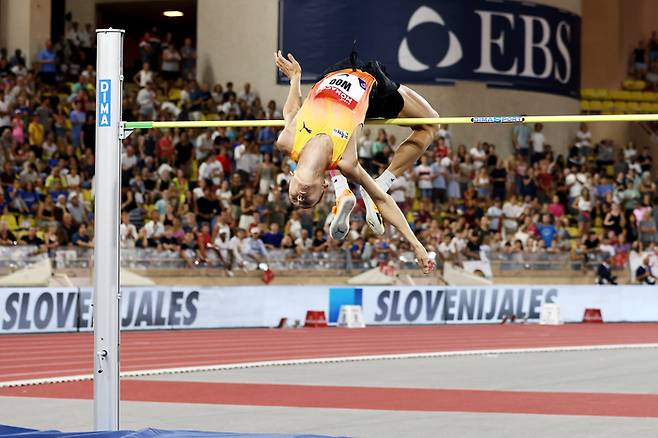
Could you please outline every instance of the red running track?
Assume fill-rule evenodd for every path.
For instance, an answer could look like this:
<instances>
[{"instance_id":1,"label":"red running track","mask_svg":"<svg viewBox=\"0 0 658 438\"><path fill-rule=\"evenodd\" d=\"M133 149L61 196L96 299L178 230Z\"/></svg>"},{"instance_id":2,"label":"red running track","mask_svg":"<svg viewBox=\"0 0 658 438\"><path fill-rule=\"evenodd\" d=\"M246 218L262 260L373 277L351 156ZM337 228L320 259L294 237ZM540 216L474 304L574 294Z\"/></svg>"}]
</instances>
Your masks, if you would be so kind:
<instances>
[{"instance_id":1,"label":"red running track","mask_svg":"<svg viewBox=\"0 0 658 438\"><path fill-rule=\"evenodd\" d=\"M360 387L342 386L260 384L238 383L141 380L121 380L121 400L128 401L203 404L221 404L255 406L303 407L400 411L495 413L602 416L658 418L658 395L652 394L507 391L422 388ZM0 389L0 396L52 398L65 399L92 399L92 381L76 382Z\"/></svg>"},{"instance_id":2,"label":"red running track","mask_svg":"<svg viewBox=\"0 0 658 438\"><path fill-rule=\"evenodd\" d=\"M520 325L464 325L373 327L357 330L331 328L319 329L237 329L141 332L124 332L121 339L121 370L126 371L178 367L242 363L246 362L368 355L518 348L557 347L591 345L658 343L658 324L635 324L573 324L558 326ZM72 334L0 335L0 382L17 380L90 374L92 369L92 336L89 332Z\"/></svg>"}]
</instances>

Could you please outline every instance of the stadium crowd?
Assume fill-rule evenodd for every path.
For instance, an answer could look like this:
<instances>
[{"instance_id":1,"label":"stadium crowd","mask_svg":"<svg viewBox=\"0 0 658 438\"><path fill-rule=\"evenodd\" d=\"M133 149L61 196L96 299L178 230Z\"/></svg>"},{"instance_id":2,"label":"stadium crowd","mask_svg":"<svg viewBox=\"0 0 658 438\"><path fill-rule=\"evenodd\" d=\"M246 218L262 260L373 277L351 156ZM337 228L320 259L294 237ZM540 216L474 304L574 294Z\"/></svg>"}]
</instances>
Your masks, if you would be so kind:
<instances>
[{"instance_id":1,"label":"stadium crowd","mask_svg":"<svg viewBox=\"0 0 658 438\"><path fill-rule=\"evenodd\" d=\"M603 139L594 139L586 124L581 125L566 154L556 154L541 125L515 125L510 136L511 150L484 141L467 148L445 126L416 166L396 181L389 191L425 245L442 261L499 260L502 268L533 267L539 270L568 259L576 269L588 269L600 261L616 269L626 265L631 250L656 252L658 215L656 186L648 146L638 149L631 143L621 147ZM296 164L276 151L277 130L266 128L180 130L152 129L135 132L122 143L121 245L125 250L146 249L156 258L159 254L178 255L189 266L222 266L227 270L276 259L290 260L335 252L344 255L349 265L372 266L409 257L407 244L390 228L384 236L373 236L365 223L362 205L353 212L350 234L344 243L327 239L334 196L330 189L316 209L292 210L287 195L287 185ZM57 45L47 41L29 70L20 49L11 55L0 49L0 208L0 245L32 245L50 253L60 248L92 249L95 104L94 50L90 25L81 30L75 23ZM178 47L170 33L161 39L156 28L138 43L142 67L125 87L122 120L194 120L277 119L283 117L275 101L263 99L249 84L199 83L195 78L196 51L189 37ZM377 175L385 168L399 141L385 131L365 129L357 147L365 168ZM644 278L652 279L651 266Z\"/></svg>"},{"instance_id":2,"label":"stadium crowd","mask_svg":"<svg viewBox=\"0 0 658 438\"><path fill-rule=\"evenodd\" d=\"M658 84L658 34L655 30L648 39L640 39L629 56L630 60L628 70L629 76L639 80L646 80L651 89L655 89Z\"/></svg>"}]
</instances>

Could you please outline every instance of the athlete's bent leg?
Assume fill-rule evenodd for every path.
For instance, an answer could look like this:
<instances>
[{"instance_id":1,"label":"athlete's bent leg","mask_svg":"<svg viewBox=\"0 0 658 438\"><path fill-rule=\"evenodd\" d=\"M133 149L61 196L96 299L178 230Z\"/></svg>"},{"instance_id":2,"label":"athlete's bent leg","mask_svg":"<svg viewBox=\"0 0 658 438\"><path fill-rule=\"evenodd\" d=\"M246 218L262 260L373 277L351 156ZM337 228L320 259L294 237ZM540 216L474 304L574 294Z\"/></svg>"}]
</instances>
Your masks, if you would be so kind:
<instances>
[{"instance_id":1,"label":"athlete's bent leg","mask_svg":"<svg viewBox=\"0 0 658 438\"><path fill-rule=\"evenodd\" d=\"M399 176L412 167L432 142L439 125L411 125L412 132L396 151L388 168L374 180L386 194ZM422 96L408 87L401 85L398 91L403 99L404 105L398 117L406 118L435 118L439 115ZM378 235L383 234L384 230L383 222L375 204L363 188L361 192L366 208L366 220L373 232Z\"/></svg>"},{"instance_id":2,"label":"athlete's bent leg","mask_svg":"<svg viewBox=\"0 0 658 438\"><path fill-rule=\"evenodd\" d=\"M433 140L438 129L438 125L417 125L411 126L412 132L401 144L395 153L391 162L387 170L396 177L398 177L411 168L420 157L427 149ZM404 101L404 105L399 115L402 118L435 118L440 116L422 96L413 90L403 85L398 90Z\"/></svg>"}]
</instances>

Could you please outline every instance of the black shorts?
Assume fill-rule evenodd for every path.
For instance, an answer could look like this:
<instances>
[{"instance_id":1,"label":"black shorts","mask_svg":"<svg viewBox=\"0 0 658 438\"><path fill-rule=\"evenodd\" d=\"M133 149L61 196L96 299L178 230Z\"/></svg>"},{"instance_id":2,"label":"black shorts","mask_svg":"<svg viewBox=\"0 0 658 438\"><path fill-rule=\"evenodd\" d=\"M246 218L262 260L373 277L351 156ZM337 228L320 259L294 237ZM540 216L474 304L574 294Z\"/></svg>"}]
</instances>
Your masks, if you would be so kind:
<instances>
[{"instance_id":1,"label":"black shorts","mask_svg":"<svg viewBox=\"0 0 658 438\"><path fill-rule=\"evenodd\" d=\"M368 109L366 115L367 118L384 118L386 119L398 117L404 106L404 100L396 87L393 91L380 96L371 93Z\"/></svg>"},{"instance_id":2,"label":"black shorts","mask_svg":"<svg viewBox=\"0 0 658 438\"><path fill-rule=\"evenodd\" d=\"M400 84L396 82L387 74L385 66L381 65L378 61L371 61L364 65L362 70L374 76L377 82L370 94L370 98L369 105L366 116L368 118L393 118L397 117L404 107L404 101L399 91Z\"/></svg>"},{"instance_id":3,"label":"black shorts","mask_svg":"<svg viewBox=\"0 0 658 438\"><path fill-rule=\"evenodd\" d=\"M398 117L404 106L404 100L399 91L400 84L394 81L386 72L386 68L377 61L370 61L366 63L360 60L356 60L355 66L356 68L372 75L377 81L370 94L369 99L369 104L366 116L368 118L393 118ZM332 72L353 67L348 57L332 65L322 73L326 75Z\"/></svg>"}]
</instances>

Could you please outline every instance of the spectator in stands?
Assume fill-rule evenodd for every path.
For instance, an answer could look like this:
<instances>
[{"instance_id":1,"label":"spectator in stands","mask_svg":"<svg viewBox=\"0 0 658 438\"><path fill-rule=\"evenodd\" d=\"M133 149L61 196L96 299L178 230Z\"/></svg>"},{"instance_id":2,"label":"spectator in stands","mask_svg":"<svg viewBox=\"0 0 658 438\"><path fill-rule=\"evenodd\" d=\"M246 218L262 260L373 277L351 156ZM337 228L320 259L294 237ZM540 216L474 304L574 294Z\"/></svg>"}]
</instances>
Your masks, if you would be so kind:
<instances>
[{"instance_id":1,"label":"spectator in stands","mask_svg":"<svg viewBox=\"0 0 658 438\"><path fill-rule=\"evenodd\" d=\"M149 82L153 83L155 79L154 73L149 62L144 62L142 65L142 69L137 72L133 77L134 82L141 88L146 88Z\"/></svg>"},{"instance_id":2,"label":"spectator in stands","mask_svg":"<svg viewBox=\"0 0 658 438\"><path fill-rule=\"evenodd\" d=\"M57 229L57 225L55 223L51 223L48 228L44 234L43 239L44 243L42 246L43 250L47 252L50 257L56 256L55 255L54 251L61 246L61 242L59 241L59 237Z\"/></svg>"},{"instance_id":3,"label":"spectator in stands","mask_svg":"<svg viewBox=\"0 0 658 438\"><path fill-rule=\"evenodd\" d=\"M483 166L486 159L487 152L483 148L482 143L478 142L470 149L469 154L471 157L473 164L474 170L479 170Z\"/></svg>"},{"instance_id":4,"label":"spectator in stands","mask_svg":"<svg viewBox=\"0 0 658 438\"><path fill-rule=\"evenodd\" d=\"M164 232L164 226L161 220L160 214L155 210L151 212L150 219L144 226L143 229L145 232L146 238L158 239Z\"/></svg>"},{"instance_id":5,"label":"spectator in stands","mask_svg":"<svg viewBox=\"0 0 658 438\"><path fill-rule=\"evenodd\" d=\"M246 260L258 263L268 263L268 253L264 243L260 238L260 229L257 227L252 227L249 236L245 238L243 244L244 250L243 254Z\"/></svg>"},{"instance_id":6,"label":"spectator in stands","mask_svg":"<svg viewBox=\"0 0 658 438\"><path fill-rule=\"evenodd\" d=\"M610 211L606 213L603 222L604 229L609 232L613 232L615 236L620 236L623 232L626 220L624 216L621 211L619 203L614 202L611 207Z\"/></svg>"},{"instance_id":7,"label":"spectator in stands","mask_svg":"<svg viewBox=\"0 0 658 438\"><path fill-rule=\"evenodd\" d=\"M657 242L656 229L656 224L653 217L651 208L649 207L643 211L643 215L642 219L638 221L638 234L639 240L643 248L646 248L650 246L650 244Z\"/></svg>"},{"instance_id":8,"label":"spectator in stands","mask_svg":"<svg viewBox=\"0 0 658 438\"><path fill-rule=\"evenodd\" d=\"M543 125L540 123L536 123L534 126L534 131L531 135L530 139L532 146L531 165L543 159L545 154L546 144L546 139L543 133Z\"/></svg>"},{"instance_id":9,"label":"spectator in stands","mask_svg":"<svg viewBox=\"0 0 658 438\"><path fill-rule=\"evenodd\" d=\"M326 237L323 229L319 228L315 230L314 237L312 243L312 248L313 252L323 252L327 251L329 247L329 243Z\"/></svg>"},{"instance_id":10,"label":"spectator in stands","mask_svg":"<svg viewBox=\"0 0 658 438\"><path fill-rule=\"evenodd\" d=\"M175 236L175 231L173 225L166 225L165 230L158 240L158 249L164 251L168 251L174 253L178 253L181 249L178 240Z\"/></svg>"},{"instance_id":11,"label":"spectator in stands","mask_svg":"<svg viewBox=\"0 0 658 438\"><path fill-rule=\"evenodd\" d=\"M232 255L233 267L244 267L245 255L245 247L243 243L245 239L246 235L246 231L242 228L238 228L235 235L230 239L229 246Z\"/></svg>"},{"instance_id":12,"label":"spectator in stands","mask_svg":"<svg viewBox=\"0 0 658 438\"><path fill-rule=\"evenodd\" d=\"M138 92L136 100L139 107L139 117L143 120L151 120L155 118L155 108L158 103L154 86L154 83L151 81L147 81L142 89Z\"/></svg>"},{"instance_id":13,"label":"spectator in stands","mask_svg":"<svg viewBox=\"0 0 658 438\"><path fill-rule=\"evenodd\" d=\"M650 63L655 63L653 62L658 61L658 35L656 31L652 31L648 46L649 60Z\"/></svg>"},{"instance_id":14,"label":"spectator in stands","mask_svg":"<svg viewBox=\"0 0 658 438\"><path fill-rule=\"evenodd\" d=\"M564 205L561 203L558 195L553 195L551 202L547 207L547 212L552 216L557 219L561 218L565 213Z\"/></svg>"},{"instance_id":15,"label":"spectator in stands","mask_svg":"<svg viewBox=\"0 0 658 438\"><path fill-rule=\"evenodd\" d=\"M518 124L514 126L512 134L512 143L516 153L524 157L529 157L529 151L531 134L529 126L525 124Z\"/></svg>"},{"instance_id":16,"label":"spectator in stands","mask_svg":"<svg viewBox=\"0 0 658 438\"><path fill-rule=\"evenodd\" d=\"M195 212L198 223L205 222L212 223L217 215L221 212L221 206L219 201L216 197L215 192L208 186L203 187L203 195L197 198Z\"/></svg>"},{"instance_id":17,"label":"spectator in stands","mask_svg":"<svg viewBox=\"0 0 658 438\"><path fill-rule=\"evenodd\" d=\"M28 75L28 70L24 61L23 60L19 60L16 64L11 67L11 73L18 77L24 77Z\"/></svg>"},{"instance_id":18,"label":"spectator in stands","mask_svg":"<svg viewBox=\"0 0 658 438\"><path fill-rule=\"evenodd\" d=\"M423 155L420 159L420 163L414 167L414 171L418 189L419 189L421 198L426 199L431 199L432 195L432 171L429 165L429 160L427 155Z\"/></svg>"},{"instance_id":19,"label":"spectator in stands","mask_svg":"<svg viewBox=\"0 0 658 438\"><path fill-rule=\"evenodd\" d=\"M22 236L20 240L21 244L35 246L39 247L44 243L42 239L37 235L37 231L36 227L29 227L27 235Z\"/></svg>"},{"instance_id":20,"label":"spectator in stands","mask_svg":"<svg viewBox=\"0 0 658 438\"><path fill-rule=\"evenodd\" d=\"M313 246L313 240L309 236L308 229L301 229L299 236L295 241L295 245L296 251L298 255L305 253L310 250Z\"/></svg>"},{"instance_id":21,"label":"spectator in stands","mask_svg":"<svg viewBox=\"0 0 658 438\"><path fill-rule=\"evenodd\" d=\"M637 268L635 273L636 281L641 284L656 285L656 278L653 274L651 269L650 260L649 256L645 256L642 260L642 264Z\"/></svg>"},{"instance_id":22,"label":"spectator in stands","mask_svg":"<svg viewBox=\"0 0 658 438\"><path fill-rule=\"evenodd\" d=\"M637 161L640 166L642 172L650 172L652 168L652 158L649 146L644 146L641 153L637 156Z\"/></svg>"},{"instance_id":23,"label":"spectator in stands","mask_svg":"<svg viewBox=\"0 0 658 438\"><path fill-rule=\"evenodd\" d=\"M597 266L597 276L596 280L597 284L602 285L617 285L617 277L612 274L612 268L609 262L610 260L610 254L605 254L602 259L601 263Z\"/></svg>"},{"instance_id":24,"label":"spectator in stands","mask_svg":"<svg viewBox=\"0 0 658 438\"><path fill-rule=\"evenodd\" d=\"M9 61L9 64L12 66L21 65L25 65L26 64L26 60L22 52L22 49L18 48L16 48L13 55L12 56Z\"/></svg>"},{"instance_id":25,"label":"spectator in stands","mask_svg":"<svg viewBox=\"0 0 658 438\"><path fill-rule=\"evenodd\" d=\"M74 222L78 224L82 224L87 222L88 216L88 212L86 207L80 199L80 195L76 192L69 192L68 202L66 206L66 209L71 216Z\"/></svg>"},{"instance_id":26,"label":"spectator in stands","mask_svg":"<svg viewBox=\"0 0 658 438\"><path fill-rule=\"evenodd\" d=\"M39 51L36 58L39 68L39 77L42 82L47 85L55 85L56 66L55 61L56 61L56 57L51 40L47 39L44 45L44 48Z\"/></svg>"},{"instance_id":27,"label":"spectator in stands","mask_svg":"<svg viewBox=\"0 0 658 438\"><path fill-rule=\"evenodd\" d=\"M600 239L599 239L594 231L590 231L582 237L583 255L583 262L582 269L586 270L589 263L597 258L599 254Z\"/></svg>"},{"instance_id":28,"label":"spectator in stands","mask_svg":"<svg viewBox=\"0 0 658 438\"><path fill-rule=\"evenodd\" d=\"M121 216L120 235L121 248L134 248L136 240L138 236L137 230L134 224L130 223L129 216L127 212L122 212Z\"/></svg>"},{"instance_id":29,"label":"spectator in stands","mask_svg":"<svg viewBox=\"0 0 658 438\"><path fill-rule=\"evenodd\" d=\"M87 249L92 249L94 246L92 241L90 237L87 232L87 228L86 224L82 223L78 226L78 232L74 233L71 239L72 244L77 247Z\"/></svg>"},{"instance_id":30,"label":"spectator in stands","mask_svg":"<svg viewBox=\"0 0 658 438\"><path fill-rule=\"evenodd\" d=\"M645 77L647 70L647 64L648 60L647 55L647 49L645 40L641 39L633 51L632 56L632 72L637 79L642 79Z\"/></svg>"},{"instance_id":31,"label":"spectator in stands","mask_svg":"<svg viewBox=\"0 0 658 438\"><path fill-rule=\"evenodd\" d=\"M238 98L245 101L248 105L252 105L257 98L259 97L257 92L253 90L252 91L251 84L247 81L244 85L243 92L239 94Z\"/></svg>"},{"instance_id":32,"label":"spectator in stands","mask_svg":"<svg viewBox=\"0 0 658 438\"><path fill-rule=\"evenodd\" d=\"M640 194L633 181L630 179L625 183L625 187L621 187L618 196L623 205L625 212L627 218L631 213L637 206L640 198Z\"/></svg>"},{"instance_id":33,"label":"spectator in stands","mask_svg":"<svg viewBox=\"0 0 658 438\"><path fill-rule=\"evenodd\" d=\"M502 212L503 221L502 223L503 229L502 229L504 237L513 235L518 229L519 225L518 221L523 213L523 206L520 204L515 196L511 196L503 205Z\"/></svg>"},{"instance_id":34,"label":"spectator in stands","mask_svg":"<svg viewBox=\"0 0 658 438\"><path fill-rule=\"evenodd\" d=\"M76 232L77 228L70 214L65 211L65 205L63 211L61 218L61 222L58 231L58 238L59 242L63 245L68 245L72 243L72 237Z\"/></svg>"},{"instance_id":35,"label":"spectator in stands","mask_svg":"<svg viewBox=\"0 0 658 438\"><path fill-rule=\"evenodd\" d=\"M163 79L172 82L180 77L181 65L182 57L173 42L169 41L163 48L162 54L161 73ZM168 33L168 37L171 38L171 33Z\"/></svg>"},{"instance_id":36,"label":"spectator in stands","mask_svg":"<svg viewBox=\"0 0 658 438\"><path fill-rule=\"evenodd\" d=\"M592 214L593 208L592 203L590 197L590 193L587 188L583 188L580 195L574 200L572 207L578 214L578 219L579 233L582 235L586 234L589 230L592 219Z\"/></svg>"},{"instance_id":37,"label":"spectator in stands","mask_svg":"<svg viewBox=\"0 0 658 438\"><path fill-rule=\"evenodd\" d=\"M544 248L552 248L553 244L557 237L557 229L553 223L551 223L551 218L549 214L543 214L542 217L542 223L537 225L537 230L541 238L544 243Z\"/></svg>"},{"instance_id":38,"label":"spectator in stands","mask_svg":"<svg viewBox=\"0 0 658 438\"><path fill-rule=\"evenodd\" d=\"M495 167L490 173L490 180L492 187L492 198L502 201L506 199L507 173L505 163L502 159L498 159ZM518 126L524 126L523 124Z\"/></svg>"},{"instance_id":39,"label":"spectator in stands","mask_svg":"<svg viewBox=\"0 0 658 438\"><path fill-rule=\"evenodd\" d=\"M80 148L82 141L82 127L86 120L86 113L83 108L83 104L82 101L77 101L75 104L75 110L71 112L70 116L72 145L76 148Z\"/></svg>"},{"instance_id":40,"label":"spectator in stands","mask_svg":"<svg viewBox=\"0 0 658 438\"><path fill-rule=\"evenodd\" d=\"M495 199L493 204L487 209L486 216L488 218L489 230L490 233L496 233L500 231L501 227L501 219L503 215L501 199Z\"/></svg>"},{"instance_id":41,"label":"spectator in stands","mask_svg":"<svg viewBox=\"0 0 658 438\"><path fill-rule=\"evenodd\" d=\"M590 152L591 143L592 139L592 134L588 127L586 123L581 123L575 137L575 145L578 149L581 156L588 156Z\"/></svg>"},{"instance_id":42,"label":"spectator in stands","mask_svg":"<svg viewBox=\"0 0 658 438\"><path fill-rule=\"evenodd\" d=\"M212 246L212 236L210 232L210 224L204 221L200 226L196 234L198 257L199 262L207 263L208 259L206 249ZM175 241L170 243L175 244ZM165 231L166 234L166 228Z\"/></svg>"},{"instance_id":43,"label":"spectator in stands","mask_svg":"<svg viewBox=\"0 0 658 438\"><path fill-rule=\"evenodd\" d=\"M274 100L270 100L267 105L267 109L265 113L265 117L263 118L276 120L278 119L282 119L283 115L281 111L277 108L276 103Z\"/></svg>"},{"instance_id":44,"label":"spectator in stands","mask_svg":"<svg viewBox=\"0 0 658 438\"><path fill-rule=\"evenodd\" d=\"M264 243L268 249L273 249L280 248L284 236L280 229L278 222L271 222L269 229L264 235L262 239Z\"/></svg>"},{"instance_id":45,"label":"spectator in stands","mask_svg":"<svg viewBox=\"0 0 658 438\"><path fill-rule=\"evenodd\" d=\"M189 268L193 268L199 264L198 251L198 246L197 241L193 232L191 231L186 231L181 240L179 253L181 257L186 263Z\"/></svg>"},{"instance_id":46,"label":"spectator in stands","mask_svg":"<svg viewBox=\"0 0 658 438\"><path fill-rule=\"evenodd\" d=\"M8 227L6 222L4 220L0 222L0 245L5 246L11 246L16 245L16 237L13 233Z\"/></svg>"}]
</instances>

